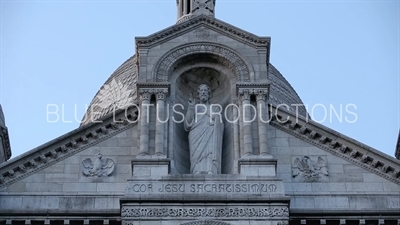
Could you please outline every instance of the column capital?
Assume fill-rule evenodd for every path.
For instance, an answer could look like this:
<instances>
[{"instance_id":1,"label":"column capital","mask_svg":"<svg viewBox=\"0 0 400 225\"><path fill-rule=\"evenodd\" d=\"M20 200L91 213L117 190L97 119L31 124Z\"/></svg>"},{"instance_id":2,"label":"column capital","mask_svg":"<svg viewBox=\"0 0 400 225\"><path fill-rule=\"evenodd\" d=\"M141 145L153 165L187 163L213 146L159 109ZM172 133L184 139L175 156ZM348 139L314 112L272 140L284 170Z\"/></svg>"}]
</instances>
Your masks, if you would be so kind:
<instances>
[{"instance_id":1,"label":"column capital","mask_svg":"<svg viewBox=\"0 0 400 225\"><path fill-rule=\"evenodd\" d=\"M150 100L152 94L153 95L154 94L157 100L164 100L167 96L169 92L170 84L168 83L138 83L137 86L138 93L141 99L141 101L146 100Z\"/></svg>"},{"instance_id":2,"label":"column capital","mask_svg":"<svg viewBox=\"0 0 400 225\"><path fill-rule=\"evenodd\" d=\"M250 96L254 95L255 96L257 97L257 100L264 100L268 99L269 94L270 82L266 82L268 83L256 83L258 84L250 83L240 83L236 84L237 92L238 96L242 101L245 100L250 100Z\"/></svg>"},{"instance_id":3,"label":"column capital","mask_svg":"<svg viewBox=\"0 0 400 225\"><path fill-rule=\"evenodd\" d=\"M158 88L154 90L155 96L156 96L156 100L165 100L165 99L167 96L169 92L168 88Z\"/></svg>"},{"instance_id":4,"label":"column capital","mask_svg":"<svg viewBox=\"0 0 400 225\"><path fill-rule=\"evenodd\" d=\"M153 94L151 90L141 89L137 92L139 93L140 101L141 102L143 102L145 100L150 100L152 94Z\"/></svg>"},{"instance_id":5,"label":"column capital","mask_svg":"<svg viewBox=\"0 0 400 225\"><path fill-rule=\"evenodd\" d=\"M239 88L238 92L238 96L241 101L250 100L251 93L250 89L243 88Z\"/></svg>"},{"instance_id":6,"label":"column capital","mask_svg":"<svg viewBox=\"0 0 400 225\"><path fill-rule=\"evenodd\" d=\"M268 99L269 93L269 87L267 88L238 88L238 96L242 101L246 100L250 100L250 96L254 95L255 97L256 95L257 100L264 100Z\"/></svg>"},{"instance_id":7,"label":"column capital","mask_svg":"<svg viewBox=\"0 0 400 225\"><path fill-rule=\"evenodd\" d=\"M268 99L269 93L269 88L257 88L252 90L253 94L257 97L257 101L260 100L266 101L264 100Z\"/></svg>"}]
</instances>

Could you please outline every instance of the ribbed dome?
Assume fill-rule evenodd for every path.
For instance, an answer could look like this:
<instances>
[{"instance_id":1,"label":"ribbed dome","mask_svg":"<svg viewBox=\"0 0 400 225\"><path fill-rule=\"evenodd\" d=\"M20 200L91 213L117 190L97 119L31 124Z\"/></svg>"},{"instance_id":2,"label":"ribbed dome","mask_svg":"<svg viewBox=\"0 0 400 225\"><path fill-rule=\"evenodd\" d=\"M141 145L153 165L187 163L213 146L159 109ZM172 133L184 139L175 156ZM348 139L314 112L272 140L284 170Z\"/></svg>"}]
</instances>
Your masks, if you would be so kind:
<instances>
[{"instance_id":1,"label":"ribbed dome","mask_svg":"<svg viewBox=\"0 0 400 225\"><path fill-rule=\"evenodd\" d=\"M134 55L123 63L109 78L95 95L86 113L81 126L90 123L90 121L95 121L112 112L116 104L119 106L126 104L138 103L136 87L136 84L138 76L138 69L136 63L136 56ZM272 105L276 106L280 104L287 104L292 112L296 112L296 107L290 105L295 104L303 104L300 98L289 83L280 73L275 67L270 64L269 75L271 82L270 97L269 101ZM298 111L301 116L306 116L307 112L304 106L298 108Z\"/></svg>"}]
</instances>

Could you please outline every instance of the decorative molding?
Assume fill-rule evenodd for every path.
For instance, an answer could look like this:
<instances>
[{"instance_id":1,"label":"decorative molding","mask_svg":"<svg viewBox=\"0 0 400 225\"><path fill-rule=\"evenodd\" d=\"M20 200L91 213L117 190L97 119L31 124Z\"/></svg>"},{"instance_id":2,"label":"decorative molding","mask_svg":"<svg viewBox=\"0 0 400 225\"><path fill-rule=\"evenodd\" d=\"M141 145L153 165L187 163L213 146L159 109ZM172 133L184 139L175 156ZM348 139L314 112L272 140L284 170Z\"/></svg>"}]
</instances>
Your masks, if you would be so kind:
<instances>
[{"instance_id":1,"label":"decorative molding","mask_svg":"<svg viewBox=\"0 0 400 225\"><path fill-rule=\"evenodd\" d=\"M137 48L144 46L149 46L159 41L167 39L179 32L193 27L194 25L201 24L205 24L210 26L222 32L227 33L231 37L245 42L250 43L256 46L267 46L269 49L270 41L270 37L259 37L255 35L235 27L231 25L214 18L205 15L195 16L189 13L188 16L181 17L176 25L169 28L156 33L147 37L140 37L136 38L136 44Z\"/></svg>"},{"instance_id":2,"label":"decorative molding","mask_svg":"<svg viewBox=\"0 0 400 225\"><path fill-rule=\"evenodd\" d=\"M269 114L272 115L271 125L315 146L330 152L330 153L370 171L386 179L395 183L400 184L400 162L395 159L391 159L380 154L380 151L373 150L369 147L362 144L330 129L323 126L307 120L299 115L297 116L283 109L277 109L273 107L268 108L275 110ZM353 147L346 146L346 143L350 143Z\"/></svg>"},{"instance_id":3,"label":"decorative molding","mask_svg":"<svg viewBox=\"0 0 400 225\"><path fill-rule=\"evenodd\" d=\"M92 124L78 128L76 131L67 134L55 140L47 145L37 149L22 158L18 158L14 161L12 160L1 165L0 166L0 187L7 186L36 172L44 169L75 154L95 145L96 144L105 140L110 137L128 129L135 125L132 121L136 122L138 113L136 108L132 108L135 110L127 113L123 110L116 114L107 116L102 124ZM70 140L72 136L74 140Z\"/></svg>"},{"instance_id":4,"label":"decorative molding","mask_svg":"<svg viewBox=\"0 0 400 225\"><path fill-rule=\"evenodd\" d=\"M114 170L115 162L111 159L109 158L103 159L103 156L99 153L97 159L93 161L89 158L87 158L80 163L83 165L82 172L85 176L92 177L103 177L110 176Z\"/></svg>"},{"instance_id":5,"label":"decorative molding","mask_svg":"<svg viewBox=\"0 0 400 225\"><path fill-rule=\"evenodd\" d=\"M244 207L166 207L168 206L160 207L147 207L143 206L129 207L123 206L121 212L121 218L161 218L165 219L170 218L187 218L200 217L205 218L209 217L216 218L260 218L283 217L289 217L289 208L285 206L277 207L250 206L248 207L242 206Z\"/></svg>"},{"instance_id":6,"label":"decorative molding","mask_svg":"<svg viewBox=\"0 0 400 225\"><path fill-rule=\"evenodd\" d=\"M324 156L301 156L299 157L292 157L292 176L296 179L301 182L323 182L328 181L327 176L329 176L326 157Z\"/></svg>"},{"instance_id":7,"label":"decorative molding","mask_svg":"<svg viewBox=\"0 0 400 225\"><path fill-rule=\"evenodd\" d=\"M195 221L183 223L180 225L230 225L230 224L225 222L212 220L198 220L200 221Z\"/></svg>"},{"instance_id":8,"label":"decorative molding","mask_svg":"<svg viewBox=\"0 0 400 225\"><path fill-rule=\"evenodd\" d=\"M226 47L213 43L202 43L194 43L182 46L175 49L168 53L160 59L156 66L155 75L157 82L168 82L169 80L170 71L174 64L180 59L186 56L199 53L216 55L226 59L229 63L233 65L234 69L233 71L235 72L239 82L250 82L250 74L254 72L250 64L247 64L245 60L238 54Z\"/></svg>"},{"instance_id":9,"label":"decorative molding","mask_svg":"<svg viewBox=\"0 0 400 225\"><path fill-rule=\"evenodd\" d=\"M176 24L182 23L186 21L187 21L193 17L193 15L191 14L185 14L187 15L182 15L184 16L180 17Z\"/></svg>"}]
</instances>

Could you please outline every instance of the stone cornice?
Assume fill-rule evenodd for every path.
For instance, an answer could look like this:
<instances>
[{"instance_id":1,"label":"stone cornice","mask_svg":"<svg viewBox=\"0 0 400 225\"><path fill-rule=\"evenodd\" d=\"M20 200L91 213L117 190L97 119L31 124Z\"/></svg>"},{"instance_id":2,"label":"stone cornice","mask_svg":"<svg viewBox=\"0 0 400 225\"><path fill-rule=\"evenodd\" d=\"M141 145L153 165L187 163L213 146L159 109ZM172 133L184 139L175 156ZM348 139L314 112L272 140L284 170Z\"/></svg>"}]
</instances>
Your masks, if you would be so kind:
<instances>
[{"instance_id":1,"label":"stone cornice","mask_svg":"<svg viewBox=\"0 0 400 225\"><path fill-rule=\"evenodd\" d=\"M361 143L329 128L315 122L308 120L301 116L297 116L292 113L282 109L277 109L273 107L270 107L271 111L270 114L273 118L269 124L315 146L325 150L332 154L357 165L386 179L400 185L400 162L394 158Z\"/></svg>"},{"instance_id":2,"label":"stone cornice","mask_svg":"<svg viewBox=\"0 0 400 225\"><path fill-rule=\"evenodd\" d=\"M153 44L163 40L167 40L177 35L181 32L191 28L196 25L201 24L208 25L208 26L226 34L228 36L239 41L248 43L254 46L259 47L263 46L269 48L270 44L270 37L260 37L240 29L229 24L214 18L207 16L202 15L198 16L192 17L190 19L181 23L177 24L146 37L136 37L136 44L137 48L140 47L152 46Z\"/></svg>"},{"instance_id":3,"label":"stone cornice","mask_svg":"<svg viewBox=\"0 0 400 225\"><path fill-rule=\"evenodd\" d=\"M7 162L0 165L0 187L6 186L24 178L36 172L44 169L62 160L86 149L136 125L138 114L137 108L134 108L128 111L124 110L117 111L115 114L111 114L101 119L102 123L92 123L81 127L77 129L51 141L28 152Z\"/></svg>"},{"instance_id":4,"label":"stone cornice","mask_svg":"<svg viewBox=\"0 0 400 225\"><path fill-rule=\"evenodd\" d=\"M167 89L169 92L170 87L170 83L156 82L148 82L144 83L137 83L137 88L138 90L143 89Z\"/></svg>"}]
</instances>

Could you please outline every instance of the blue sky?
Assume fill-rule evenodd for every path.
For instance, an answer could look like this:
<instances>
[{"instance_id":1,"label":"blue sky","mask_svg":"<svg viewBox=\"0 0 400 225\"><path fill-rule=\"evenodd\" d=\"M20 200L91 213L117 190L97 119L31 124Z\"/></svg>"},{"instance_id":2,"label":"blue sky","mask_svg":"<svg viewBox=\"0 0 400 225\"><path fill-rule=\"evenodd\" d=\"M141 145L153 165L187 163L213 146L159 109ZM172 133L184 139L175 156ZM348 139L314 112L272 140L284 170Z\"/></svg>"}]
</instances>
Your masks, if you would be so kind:
<instances>
[{"instance_id":1,"label":"blue sky","mask_svg":"<svg viewBox=\"0 0 400 225\"><path fill-rule=\"evenodd\" d=\"M400 52L400 1L248 1L216 0L216 18L260 36L271 36L271 61L292 85L308 108L314 119L333 129L374 148L393 156L400 126L399 98ZM134 37L149 35L176 23L176 0L152 1L132 1L1 1L0 101L4 111L14 157L45 143L78 127L86 108L101 86L118 66L134 54ZM60 118L57 122L48 123L46 110L49 104L58 106ZM342 122L334 115L330 121L329 112L330 104L338 111L342 104L344 117ZM351 110L357 117L346 112L345 107L350 104L356 105ZM346 123L345 116L356 122ZM321 104L328 109L326 114ZM57 120L50 116L51 121Z\"/></svg>"}]
</instances>

